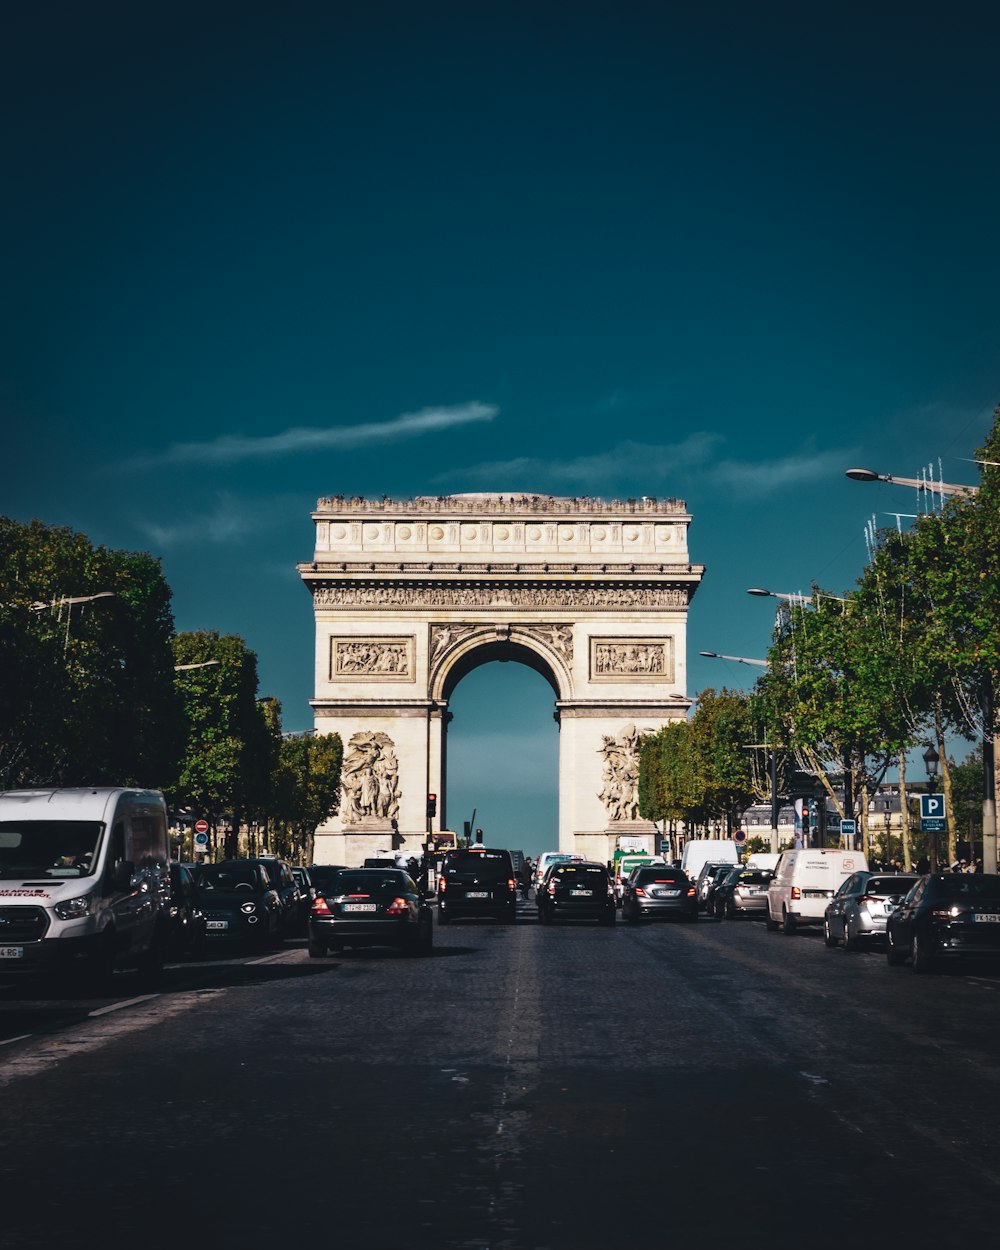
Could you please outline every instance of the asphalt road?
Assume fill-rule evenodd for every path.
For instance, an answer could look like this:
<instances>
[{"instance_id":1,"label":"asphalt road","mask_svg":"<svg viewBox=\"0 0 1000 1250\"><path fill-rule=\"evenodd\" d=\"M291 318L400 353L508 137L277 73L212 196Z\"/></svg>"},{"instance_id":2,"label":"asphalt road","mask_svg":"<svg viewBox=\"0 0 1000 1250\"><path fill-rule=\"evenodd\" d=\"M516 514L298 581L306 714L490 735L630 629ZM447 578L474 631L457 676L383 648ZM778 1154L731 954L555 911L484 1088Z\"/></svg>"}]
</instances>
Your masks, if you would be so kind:
<instances>
[{"instance_id":1,"label":"asphalt road","mask_svg":"<svg viewBox=\"0 0 1000 1250\"><path fill-rule=\"evenodd\" d=\"M0 1188L5 1246L173 1246L196 1250L313 1245L481 1250L561 1250L632 1246L857 1246L995 1241L1000 1183L996 1152L1000 1114L1000 972L922 976L887 966L881 952L827 951L819 934L769 934L757 921L540 928L528 903L514 927L470 920L437 930L431 959L362 951L314 961L298 943L262 958L169 968L161 993L144 997L127 976L114 999L45 1001L40 986L0 979Z\"/></svg>"}]
</instances>

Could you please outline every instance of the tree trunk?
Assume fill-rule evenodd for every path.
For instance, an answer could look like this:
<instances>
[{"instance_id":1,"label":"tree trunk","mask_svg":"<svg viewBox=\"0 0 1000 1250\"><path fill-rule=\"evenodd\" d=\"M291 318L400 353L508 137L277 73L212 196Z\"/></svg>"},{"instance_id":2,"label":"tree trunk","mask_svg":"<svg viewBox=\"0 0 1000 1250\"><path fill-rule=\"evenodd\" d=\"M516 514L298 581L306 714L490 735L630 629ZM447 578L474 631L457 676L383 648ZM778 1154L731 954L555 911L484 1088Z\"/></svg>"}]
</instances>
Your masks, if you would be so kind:
<instances>
[{"instance_id":1,"label":"tree trunk","mask_svg":"<svg viewBox=\"0 0 1000 1250\"><path fill-rule=\"evenodd\" d=\"M907 798L906 777L906 758L905 751L901 750L899 756L899 801L901 821L901 832L903 852L903 864L905 872L910 872L912 868L912 854L910 833L909 810Z\"/></svg>"}]
</instances>

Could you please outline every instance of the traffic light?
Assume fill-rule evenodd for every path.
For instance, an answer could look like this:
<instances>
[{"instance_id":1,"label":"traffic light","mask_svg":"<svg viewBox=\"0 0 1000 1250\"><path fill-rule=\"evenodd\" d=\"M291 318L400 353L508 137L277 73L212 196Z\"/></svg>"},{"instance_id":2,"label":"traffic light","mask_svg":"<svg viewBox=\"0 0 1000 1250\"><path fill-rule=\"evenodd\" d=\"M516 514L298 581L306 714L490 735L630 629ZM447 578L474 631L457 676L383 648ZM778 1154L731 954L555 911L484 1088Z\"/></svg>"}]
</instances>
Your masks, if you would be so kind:
<instances>
[{"instance_id":1,"label":"traffic light","mask_svg":"<svg viewBox=\"0 0 1000 1250\"><path fill-rule=\"evenodd\" d=\"M476 828L476 843L483 843L483 830L480 828Z\"/></svg>"},{"instance_id":2,"label":"traffic light","mask_svg":"<svg viewBox=\"0 0 1000 1250\"><path fill-rule=\"evenodd\" d=\"M238 845L236 832L230 829L225 832L224 839L224 854L226 859L232 859L237 857Z\"/></svg>"},{"instance_id":3,"label":"traffic light","mask_svg":"<svg viewBox=\"0 0 1000 1250\"><path fill-rule=\"evenodd\" d=\"M437 795L434 793L427 793L426 818L431 819L436 816L437 806Z\"/></svg>"}]
</instances>

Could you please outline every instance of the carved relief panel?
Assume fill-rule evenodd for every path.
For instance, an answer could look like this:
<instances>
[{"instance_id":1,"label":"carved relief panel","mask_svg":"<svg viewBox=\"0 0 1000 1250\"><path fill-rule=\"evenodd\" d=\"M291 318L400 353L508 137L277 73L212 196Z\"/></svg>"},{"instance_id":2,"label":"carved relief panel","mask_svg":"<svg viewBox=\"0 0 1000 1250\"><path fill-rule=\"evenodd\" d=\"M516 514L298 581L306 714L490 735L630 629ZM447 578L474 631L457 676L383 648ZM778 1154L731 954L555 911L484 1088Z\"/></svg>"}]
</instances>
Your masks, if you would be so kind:
<instances>
[{"instance_id":1,"label":"carved relief panel","mask_svg":"<svg viewBox=\"0 0 1000 1250\"><path fill-rule=\"evenodd\" d=\"M591 637L590 642L590 680L595 681L647 681L670 682L674 681L674 638L669 636L662 638L621 637Z\"/></svg>"},{"instance_id":2,"label":"carved relief panel","mask_svg":"<svg viewBox=\"0 0 1000 1250\"><path fill-rule=\"evenodd\" d=\"M377 636L331 637L330 680L407 681L415 681L414 636L395 637Z\"/></svg>"}]
</instances>

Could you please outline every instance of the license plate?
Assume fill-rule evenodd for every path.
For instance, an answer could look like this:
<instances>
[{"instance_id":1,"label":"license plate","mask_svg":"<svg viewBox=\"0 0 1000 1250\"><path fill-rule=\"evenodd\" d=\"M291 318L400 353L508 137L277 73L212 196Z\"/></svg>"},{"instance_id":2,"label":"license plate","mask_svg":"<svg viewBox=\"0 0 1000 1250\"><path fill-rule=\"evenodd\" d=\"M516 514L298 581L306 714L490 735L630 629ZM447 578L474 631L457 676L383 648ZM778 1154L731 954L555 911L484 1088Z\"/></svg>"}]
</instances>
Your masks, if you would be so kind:
<instances>
[{"instance_id":1,"label":"license plate","mask_svg":"<svg viewBox=\"0 0 1000 1250\"><path fill-rule=\"evenodd\" d=\"M571 889L569 892L571 897L592 897L593 891L584 889Z\"/></svg>"},{"instance_id":2,"label":"license plate","mask_svg":"<svg viewBox=\"0 0 1000 1250\"><path fill-rule=\"evenodd\" d=\"M373 903L349 903L343 905L342 911L347 912L375 912L377 909L377 905Z\"/></svg>"},{"instance_id":3,"label":"license plate","mask_svg":"<svg viewBox=\"0 0 1000 1250\"><path fill-rule=\"evenodd\" d=\"M973 917L974 922L979 923L1000 923L1000 914L992 913L976 913Z\"/></svg>"},{"instance_id":4,"label":"license plate","mask_svg":"<svg viewBox=\"0 0 1000 1250\"><path fill-rule=\"evenodd\" d=\"M207 920L207 930L226 930L229 926L229 922L225 920Z\"/></svg>"},{"instance_id":5,"label":"license plate","mask_svg":"<svg viewBox=\"0 0 1000 1250\"><path fill-rule=\"evenodd\" d=\"M756 895L761 893L761 887L757 886L751 886L746 888L746 893L749 895Z\"/></svg>"},{"instance_id":6,"label":"license plate","mask_svg":"<svg viewBox=\"0 0 1000 1250\"><path fill-rule=\"evenodd\" d=\"M16 959L23 958L24 948L19 946L2 946L0 949L0 958L5 959Z\"/></svg>"},{"instance_id":7,"label":"license plate","mask_svg":"<svg viewBox=\"0 0 1000 1250\"><path fill-rule=\"evenodd\" d=\"M465 897L471 899L488 899L490 896L488 891L467 891Z\"/></svg>"},{"instance_id":8,"label":"license plate","mask_svg":"<svg viewBox=\"0 0 1000 1250\"><path fill-rule=\"evenodd\" d=\"M676 889L672 890L668 889L664 890L662 889L653 891L655 897L677 897L682 892Z\"/></svg>"}]
</instances>

